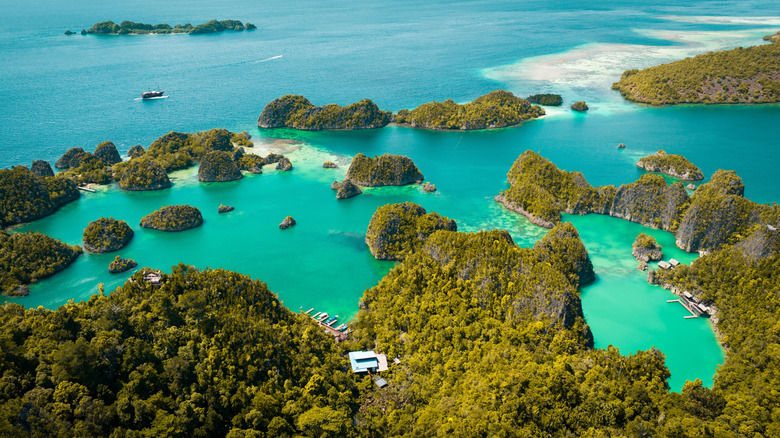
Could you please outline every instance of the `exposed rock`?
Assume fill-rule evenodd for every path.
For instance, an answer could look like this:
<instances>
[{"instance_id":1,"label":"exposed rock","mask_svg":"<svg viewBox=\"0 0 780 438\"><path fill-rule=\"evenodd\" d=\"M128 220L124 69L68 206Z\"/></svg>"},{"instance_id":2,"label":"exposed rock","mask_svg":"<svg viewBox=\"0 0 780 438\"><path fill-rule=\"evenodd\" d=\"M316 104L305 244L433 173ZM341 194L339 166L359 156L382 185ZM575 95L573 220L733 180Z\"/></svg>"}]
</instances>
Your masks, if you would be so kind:
<instances>
[{"instance_id":1,"label":"exposed rock","mask_svg":"<svg viewBox=\"0 0 780 438\"><path fill-rule=\"evenodd\" d=\"M118 254L114 260L110 263L108 268L108 272L113 274L127 271L137 266L137 263L132 259L127 259L121 258Z\"/></svg>"},{"instance_id":2,"label":"exposed rock","mask_svg":"<svg viewBox=\"0 0 780 438\"><path fill-rule=\"evenodd\" d=\"M264 159L264 165L272 164L277 163L282 159L285 158L283 155L274 153L269 153Z\"/></svg>"},{"instance_id":3,"label":"exposed rock","mask_svg":"<svg viewBox=\"0 0 780 438\"><path fill-rule=\"evenodd\" d=\"M338 180L334 180L330 187L333 190L337 190L340 188L341 184Z\"/></svg>"},{"instance_id":4,"label":"exposed rock","mask_svg":"<svg viewBox=\"0 0 780 438\"><path fill-rule=\"evenodd\" d=\"M618 146L619 149L622 149L626 147L624 143L620 143Z\"/></svg>"},{"instance_id":5,"label":"exposed rock","mask_svg":"<svg viewBox=\"0 0 780 438\"><path fill-rule=\"evenodd\" d=\"M325 161L322 166L324 168L338 168L338 167L334 162L330 161Z\"/></svg>"},{"instance_id":6,"label":"exposed rock","mask_svg":"<svg viewBox=\"0 0 780 438\"><path fill-rule=\"evenodd\" d=\"M190 229L199 226L203 223L203 219L199 210L195 207L187 205L170 205L162 208L142 218L140 224L142 227L155 229L163 231L180 231Z\"/></svg>"},{"instance_id":7,"label":"exposed rock","mask_svg":"<svg viewBox=\"0 0 780 438\"><path fill-rule=\"evenodd\" d=\"M580 239L577 229L569 222L564 222L558 224L533 246L539 252L541 261L549 263L563 273L576 275L578 284L582 286L595 280L595 273L587 251Z\"/></svg>"},{"instance_id":8,"label":"exposed rock","mask_svg":"<svg viewBox=\"0 0 780 438\"><path fill-rule=\"evenodd\" d=\"M243 154L238 160L234 160L240 170L248 171L254 174L262 174L262 168L266 163L266 159L258 155L252 154Z\"/></svg>"},{"instance_id":9,"label":"exposed rock","mask_svg":"<svg viewBox=\"0 0 780 438\"><path fill-rule=\"evenodd\" d=\"M49 177L54 176L53 170L48 162L41 160L34 160L30 168L33 174L39 177Z\"/></svg>"},{"instance_id":10,"label":"exposed rock","mask_svg":"<svg viewBox=\"0 0 780 438\"><path fill-rule=\"evenodd\" d=\"M780 251L780 234L776 227L771 227L764 225L758 225L749 236L734 246L740 249L745 256L756 263Z\"/></svg>"},{"instance_id":11,"label":"exposed rock","mask_svg":"<svg viewBox=\"0 0 780 438\"><path fill-rule=\"evenodd\" d=\"M286 229L297 224L296 223L295 219L291 216L287 216L282 222L279 226L280 229Z\"/></svg>"},{"instance_id":12,"label":"exposed rock","mask_svg":"<svg viewBox=\"0 0 780 438\"><path fill-rule=\"evenodd\" d=\"M126 163L122 163L123 169L118 173L119 185L122 189L133 191L138 191L157 190L171 187L171 182L165 170L159 163L149 156L145 155L139 158L133 159Z\"/></svg>"},{"instance_id":13,"label":"exposed rock","mask_svg":"<svg viewBox=\"0 0 780 438\"><path fill-rule=\"evenodd\" d=\"M678 182L668 186L662 176L651 174L644 174L636 182L620 186L615 195L609 214L613 216L622 218L648 226L669 230L679 219L684 207L688 203L689 197L682 184Z\"/></svg>"},{"instance_id":14,"label":"exposed rock","mask_svg":"<svg viewBox=\"0 0 780 438\"><path fill-rule=\"evenodd\" d=\"M585 101L577 101L571 105L571 109L575 111L582 112L587 112L589 108Z\"/></svg>"},{"instance_id":15,"label":"exposed rock","mask_svg":"<svg viewBox=\"0 0 780 438\"><path fill-rule=\"evenodd\" d=\"M368 98L344 107L333 104L317 107L301 95L286 95L269 103L264 109L258 120L258 126L262 128L271 128L288 127L303 130L369 129L380 128L388 124L391 118L391 112L382 111Z\"/></svg>"},{"instance_id":16,"label":"exposed rock","mask_svg":"<svg viewBox=\"0 0 780 438\"><path fill-rule=\"evenodd\" d=\"M103 253L116 251L127 245L134 235L133 231L125 221L118 220L103 217L88 224L83 233L84 248L88 251L94 253Z\"/></svg>"},{"instance_id":17,"label":"exposed rock","mask_svg":"<svg viewBox=\"0 0 780 438\"><path fill-rule=\"evenodd\" d=\"M423 176L411 159L405 156L386 154L378 157L370 158L359 152L353 159L347 172L346 178L356 184L363 186L398 186L413 183L423 179Z\"/></svg>"},{"instance_id":18,"label":"exposed rock","mask_svg":"<svg viewBox=\"0 0 780 438\"><path fill-rule=\"evenodd\" d=\"M224 213L229 212L234 210L234 207L221 204L220 205L218 208L218 213Z\"/></svg>"},{"instance_id":19,"label":"exposed rock","mask_svg":"<svg viewBox=\"0 0 780 438\"><path fill-rule=\"evenodd\" d=\"M700 169L688 160L680 155L674 154L667 154L664 150L659 150L657 154L644 157L637 162L637 166L649 172L660 172L686 181L701 180L705 177Z\"/></svg>"},{"instance_id":20,"label":"exposed rock","mask_svg":"<svg viewBox=\"0 0 780 438\"><path fill-rule=\"evenodd\" d=\"M144 155L146 151L145 150L142 145L135 145L130 148L128 152L128 156L131 158L135 158Z\"/></svg>"},{"instance_id":21,"label":"exposed rock","mask_svg":"<svg viewBox=\"0 0 780 438\"><path fill-rule=\"evenodd\" d=\"M59 169L68 169L72 167L78 167L81 158L86 152L80 147L76 147L67 150L56 162L55 167Z\"/></svg>"},{"instance_id":22,"label":"exposed rock","mask_svg":"<svg viewBox=\"0 0 780 438\"><path fill-rule=\"evenodd\" d=\"M424 242L433 232L439 230L458 231L455 221L441 216L437 213L427 214L425 208L410 202L394 204L389 204L378 208L373 215L368 227L365 240L373 256L380 260L402 260L411 253L421 248Z\"/></svg>"},{"instance_id":23,"label":"exposed rock","mask_svg":"<svg viewBox=\"0 0 780 438\"><path fill-rule=\"evenodd\" d=\"M663 255L661 245L658 244L655 238L645 233L640 233L636 239L632 246L632 254L637 260L645 263L651 261L657 261L662 259Z\"/></svg>"},{"instance_id":24,"label":"exposed rock","mask_svg":"<svg viewBox=\"0 0 780 438\"><path fill-rule=\"evenodd\" d=\"M436 191L436 187L435 185L428 182L427 182L423 185L422 189L426 192L434 192Z\"/></svg>"},{"instance_id":25,"label":"exposed rock","mask_svg":"<svg viewBox=\"0 0 780 438\"><path fill-rule=\"evenodd\" d=\"M94 156L104 163L107 167L117 163L121 162L122 160L115 145L111 141L106 141L99 144L95 149Z\"/></svg>"},{"instance_id":26,"label":"exposed rock","mask_svg":"<svg viewBox=\"0 0 780 438\"><path fill-rule=\"evenodd\" d=\"M203 156L199 166L198 176L198 180L204 182L224 182L233 181L244 178L238 167L227 152L218 151L212 151Z\"/></svg>"},{"instance_id":27,"label":"exposed rock","mask_svg":"<svg viewBox=\"0 0 780 438\"><path fill-rule=\"evenodd\" d=\"M638 270L643 271L647 270L647 262L643 261L640 261L637 267Z\"/></svg>"},{"instance_id":28,"label":"exposed rock","mask_svg":"<svg viewBox=\"0 0 780 438\"><path fill-rule=\"evenodd\" d=\"M360 187L351 182L349 179L345 179L342 183L340 183L336 197L338 199L345 199L353 197L358 195L362 193Z\"/></svg>"},{"instance_id":29,"label":"exposed rock","mask_svg":"<svg viewBox=\"0 0 780 438\"><path fill-rule=\"evenodd\" d=\"M293 168L292 164L288 158L284 157L283 158L279 160L276 166L276 169L282 171L289 171L293 169Z\"/></svg>"},{"instance_id":30,"label":"exposed rock","mask_svg":"<svg viewBox=\"0 0 780 438\"><path fill-rule=\"evenodd\" d=\"M696 188L696 186L692 183L690 183L685 187L689 190L695 190Z\"/></svg>"}]
</instances>

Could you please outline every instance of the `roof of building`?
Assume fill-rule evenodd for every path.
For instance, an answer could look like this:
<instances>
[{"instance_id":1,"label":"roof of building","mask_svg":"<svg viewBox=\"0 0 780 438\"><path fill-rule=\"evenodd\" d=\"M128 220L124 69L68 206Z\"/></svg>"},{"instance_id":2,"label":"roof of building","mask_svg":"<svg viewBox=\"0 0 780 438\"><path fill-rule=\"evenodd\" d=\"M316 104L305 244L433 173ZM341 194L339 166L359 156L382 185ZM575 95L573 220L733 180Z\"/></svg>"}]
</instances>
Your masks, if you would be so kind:
<instances>
[{"instance_id":1,"label":"roof of building","mask_svg":"<svg viewBox=\"0 0 780 438\"><path fill-rule=\"evenodd\" d=\"M388 365L386 355L382 354L377 354L376 357L378 361L378 370L376 370L380 372L389 370L388 369Z\"/></svg>"},{"instance_id":2,"label":"roof of building","mask_svg":"<svg viewBox=\"0 0 780 438\"><path fill-rule=\"evenodd\" d=\"M352 371L356 373L365 372L369 371L371 369L376 370L379 366L379 361L375 352L373 351L357 351L355 352L349 352L348 354Z\"/></svg>"},{"instance_id":3,"label":"roof of building","mask_svg":"<svg viewBox=\"0 0 780 438\"><path fill-rule=\"evenodd\" d=\"M387 385L387 384L386 380L382 378L379 378L375 380L376 385L380 388L381 388Z\"/></svg>"},{"instance_id":4,"label":"roof of building","mask_svg":"<svg viewBox=\"0 0 780 438\"><path fill-rule=\"evenodd\" d=\"M659 267L663 269L667 269L671 266L668 262L664 261L660 261L658 264Z\"/></svg>"}]
</instances>

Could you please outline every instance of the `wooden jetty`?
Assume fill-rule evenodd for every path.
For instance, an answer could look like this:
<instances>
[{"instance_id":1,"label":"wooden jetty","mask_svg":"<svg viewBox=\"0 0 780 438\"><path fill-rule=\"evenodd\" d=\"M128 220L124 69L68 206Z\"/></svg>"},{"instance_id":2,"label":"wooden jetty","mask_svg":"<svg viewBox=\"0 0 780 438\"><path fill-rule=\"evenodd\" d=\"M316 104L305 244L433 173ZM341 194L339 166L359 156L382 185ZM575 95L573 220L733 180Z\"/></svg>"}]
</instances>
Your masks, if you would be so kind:
<instances>
[{"instance_id":1,"label":"wooden jetty","mask_svg":"<svg viewBox=\"0 0 780 438\"><path fill-rule=\"evenodd\" d=\"M679 299L671 300L667 300L668 303L678 302L687 310L692 314L689 316L685 316L686 319L695 318L702 316L708 316L711 309L702 303L688 291L684 291Z\"/></svg>"},{"instance_id":2,"label":"wooden jetty","mask_svg":"<svg viewBox=\"0 0 780 438\"><path fill-rule=\"evenodd\" d=\"M77 188L80 190L88 192L94 193L97 191L95 190L85 186L78 186Z\"/></svg>"},{"instance_id":3,"label":"wooden jetty","mask_svg":"<svg viewBox=\"0 0 780 438\"><path fill-rule=\"evenodd\" d=\"M314 309L314 307L304 312L301 306L301 313L310 317L321 327L325 329L325 331L333 335L337 342L345 340L351 332L346 323L344 323L334 328L334 325L338 319L338 315L329 316L327 312L318 312L313 315L309 315Z\"/></svg>"}]
</instances>

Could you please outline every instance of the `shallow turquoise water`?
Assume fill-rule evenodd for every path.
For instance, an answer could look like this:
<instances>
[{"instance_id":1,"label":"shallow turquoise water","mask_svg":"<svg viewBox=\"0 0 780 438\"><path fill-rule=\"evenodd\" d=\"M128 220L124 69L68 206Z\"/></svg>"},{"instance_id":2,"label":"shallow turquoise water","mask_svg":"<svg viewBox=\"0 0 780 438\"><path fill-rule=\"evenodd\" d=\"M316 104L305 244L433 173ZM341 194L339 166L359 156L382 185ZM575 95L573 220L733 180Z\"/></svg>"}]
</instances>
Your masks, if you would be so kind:
<instances>
[{"instance_id":1,"label":"shallow turquoise water","mask_svg":"<svg viewBox=\"0 0 780 438\"><path fill-rule=\"evenodd\" d=\"M374 260L362 241L372 212L380 205L409 200L457 220L460 230L508 229L519 245L530 246L546 232L491 200L506 184L506 171L524 149L537 150L564 169L581 171L593 185L633 182L642 172L633 165L640 156L662 149L687 156L708 175L720 168L735 169L747 185L746 196L763 203L780 200L780 180L774 176L780 156L774 127L780 119L780 106L648 108L624 102L607 88L623 68L655 64L696 52L758 43L755 36L780 23L754 18L736 26L666 16L780 16L780 6L770 1L678 2L445 2L291 2L267 5L246 0L218 3L201 1L131 2L105 1L20 3L0 0L0 51L4 54L0 71L0 166L26 164L39 157L53 162L69 146L92 147L109 138L124 152L136 143L146 145L171 129L190 132L218 127L252 132L260 150L286 153L296 166L291 173L268 172L232 183L198 184L193 169L175 174L173 189L150 193L127 193L112 186L87 195L53 215L17 229L38 230L76 245L87 222L105 215L129 221L137 235L120 254L137 260L140 265L166 269L180 262L206 267L233 269L263 280L292 309L314 307L345 318L355 314L362 291L375 284L394 264ZM670 256L686 262L693 257L674 248L672 235L613 218L592 215L571 217L593 259L599 280L582 291L583 307L598 346L617 345L624 354L656 346L666 353L673 390L694 377L709 383L723 357L706 319L685 320L682 306L666 303L670 293L648 285L629 251L634 238L641 230L657 236ZM448 97L463 103L500 86L522 95L540 92L560 92L567 103L586 97L592 109L588 114L572 114L566 109L549 108L550 116L515 128L484 132L431 132L392 127L376 131L308 133L280 130L260 132L253 126L264 104L285 93L303 93L316 104L353 102L367 96L390 111ZM338 202L328 184L342 178L351 157L359 152L370 155L388 152L410 155L439 192L424 194L418 186L369 189L357 198ZM114 255L83 254L70 268L33 286L30 297L12 300L27 306L55 307L71 299L87 299L102 281L110 292L130 275L109 275L105 268ZM63 36L64 29L80 30L105 19L177 23L206 21L213 18L251 21L259 27L255 32L197 36L101 37ZM139 228L139 218L165 204L193 204L202 210L206 223L197 229L172 234ZM146 103L135 99L142 90L166 88L170 98ZM277 226L290 213L299 224L282 232ZM235 205L236 211L221 216L215 212L220 203ZM328 158L343 166L333 171L319 167ZM575 73L559 74L566 61Z\"/></svg>"}]
</instances>

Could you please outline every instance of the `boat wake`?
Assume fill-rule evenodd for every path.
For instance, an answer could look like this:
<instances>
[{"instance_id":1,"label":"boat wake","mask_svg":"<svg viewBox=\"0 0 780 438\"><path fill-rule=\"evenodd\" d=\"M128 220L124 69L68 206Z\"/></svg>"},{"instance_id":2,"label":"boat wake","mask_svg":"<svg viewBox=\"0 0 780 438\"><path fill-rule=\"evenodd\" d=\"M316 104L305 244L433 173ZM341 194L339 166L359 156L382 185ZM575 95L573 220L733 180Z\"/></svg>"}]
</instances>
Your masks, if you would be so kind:
<instances>
[{"instance_id":1,"label":"boat wake","mask_svg":"<svg viewBox=\"0 0 780 438\"><path fill-rule=\"evenodd\" d=\"M158 96L160 97L145 98L145 99L140 97L134 99L135 101L148 100L166 99L170 96Z\"/></svg>"},{"instance_id":2,"label":"boat wake","mask_svg":"<svg viewBox=\"0 0 780 438\"><path fill-rule=\"evenodd\" d=\"M253 62L256 63L260 63L267 62L273 60L278 59L283 57L283 55L278 55L264 59Z\"/></svg>"}]
</instances>

